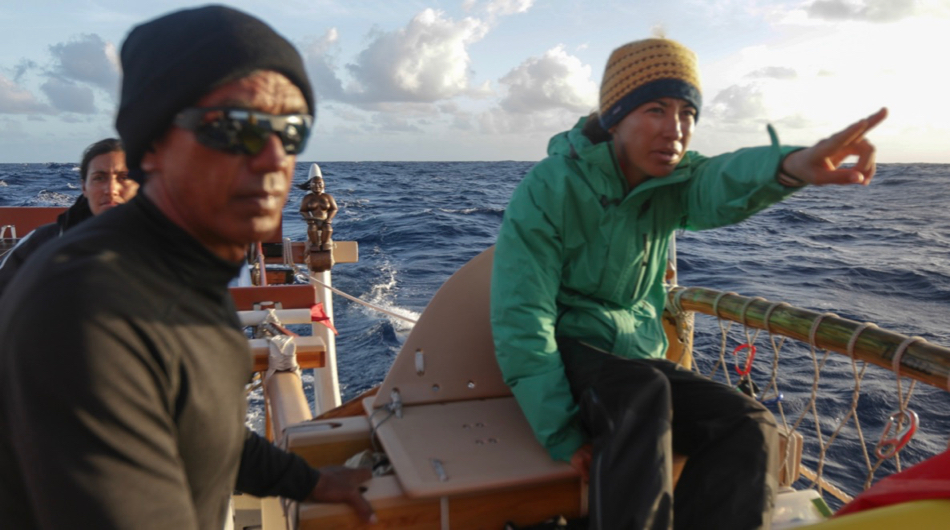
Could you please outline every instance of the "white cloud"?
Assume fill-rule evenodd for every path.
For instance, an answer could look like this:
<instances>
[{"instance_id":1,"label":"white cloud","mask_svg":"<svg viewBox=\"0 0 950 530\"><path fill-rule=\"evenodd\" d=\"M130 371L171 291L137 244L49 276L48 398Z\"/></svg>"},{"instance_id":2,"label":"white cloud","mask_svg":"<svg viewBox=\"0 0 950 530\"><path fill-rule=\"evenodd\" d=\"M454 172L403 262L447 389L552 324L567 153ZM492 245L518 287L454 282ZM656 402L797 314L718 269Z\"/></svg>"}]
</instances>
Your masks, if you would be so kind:
<instances>
[{"instance_id":1,"label":"white cloud","mask_svg":"<svg viewBox=\"0 0 950 530\"><path fill-rule=\"evenodd\" d=\"M55 77L50 77L40 88L47 95L53 106L62 111L84 114L91 114L96 112L92 90L88 87L79 85L71 81L59 79Z\"/></svg>"},{"instance_id":2,"label":"white cloud","mask_svg":"<svg viewBox=\"0 0 950 530\"><path fill-rule=\"evenodd\" d=\"M467 11L473 11L483 9L490 17L510 15L527 12L532 6L535 0L489 0L482 5L476 0L465 0L463 3L463 9Z\"/></svg>"},{"instance_id":3,"label":"white cloud","mask_svg":"<svg viewBox=\"0 0 950 530\"><path fill-rule=\"evenodd\" d=\"M415 133L422 132L421 128L414 124L404 117L400 115L392 113L375 113L371 120L375 125L379 126L380 132L410 132Z\"/></svg>"},{"instance_id":4,"label":"white cloud","mask_svg":"<svg viewBox=\"0 0 950 530\"><path fill-rule=\"evenodd\" d=\"M304 45L302 52L306 62L307 69L315 91L319 99L338 100L344 98L344 90L341 82L336 73L337 66L336 62L339 51L339 33L335 27L330 29L321 37Z\"/></svg>"},{"instance_id":5,"label":"white cloud","mask_svg":"<svg viewBox=\"0 0 950 530\"><path fill-rule=\"evenodd\" d=\"M767 111L762 92L759 86L755 84L747 84L745 85L733 85L718 93L707 108L710 117L725 123L737 124L741 122L756 121L760 120L767 115Z\"/></svg>"},{"instance_id":6,"label":"white cloud","mask_svg":"<svg viewBox=\"0 0 950 530\"><path fill-rule=\"evenodd\" d=\"M119 83L119 68L117 54L114 45L104 41L96 34L85 34L68 42L53 45L49 48L54 60L53 69L55 74L65 79L87 83L102 89L114 97L118 93Z\"/></svg>"},{"instance_id":7,"label":"white cloud","mask_svg":"<svg viewBox=\"0 0 950 530\"><path fill-rule=\"evenodd\" d=\"M33 94L23 88L0 74L0 114L32 114L37 113L50 114L54 111L49 106L36 100Z\"/></svg>"},{"instance_id":8,"label":"white cloud","mask_svg":"<svg viewBox=\"0 0 950 530\"><path fill-rule=\"evenodd\" d=\"M348 87L341 99L357 104L384 102L433 102L461 94L469 88L470 62L467 46L483 38L489 27L473 17L454 22L440 11L426 9L412 19L406 27L395 31L381 33L358 55L356 63L346 65L355 82L355 87Z\"/></svg>"},{"instance_id":9,"label":"white cloud","mask_svg":"<svg viewBox=\"0 0 950 530\"><path fill-rule=\"evenodd\" d=\"M598 99L598 87L591 79L591 67L582 63L577 57L567 54L561 45L547 51L542 57L530 57L499 80L500 84L507 88L507 94L500 103L501 108L507 111L517 113L527 113L559 109L564 109L577 113L588 112L596 107Z\"/></svg>"},{"instance_id":10,"label":"white cloud","mask_svg":"<svg viewBox=\"0 0 950 530\"><path fill-rule=\"evenodd\" d=\"M916 0L817 0L806 8L808 15L815 18L833 21L852 20L887 23L897 21L916 14L918 6Z\"/></svg>"},{"instance_id":11,"label":"white cloud","mask_svg":"<svg viewBox=\"0 0 950 530\"><path fill-rule=\"evenodd\" d=\"M491 0L486 7L486 11L491 15L509 15L527 12L533 4L535 0Z\"/></svg>"},{"instance_id":12,"label":"white cloud","mask_svg":"<svg viewBox=\"0 0 950 530\"><path fill-rule=\"evenodd\" d=\"M568 129L575 124L580 116L576 113L558 109L545 112L538 112L527 114L515 114L507 112L498 107L482 113L477 116L479 132L495 137L512 135L529 138L546 139L557 133Z\"/></svg>"},{"instance_id":13,"label":"white cloud","mask_svg":"<svg viewBox=\"0 0 950 530\"><path fill-rule=\"evenodd\" d=\"M756 70L746 75L749 78L761 78L782 79L789 80L797 78L797 73L795 69L786 67L767 66Z\"/></svg>"}]
</instances>

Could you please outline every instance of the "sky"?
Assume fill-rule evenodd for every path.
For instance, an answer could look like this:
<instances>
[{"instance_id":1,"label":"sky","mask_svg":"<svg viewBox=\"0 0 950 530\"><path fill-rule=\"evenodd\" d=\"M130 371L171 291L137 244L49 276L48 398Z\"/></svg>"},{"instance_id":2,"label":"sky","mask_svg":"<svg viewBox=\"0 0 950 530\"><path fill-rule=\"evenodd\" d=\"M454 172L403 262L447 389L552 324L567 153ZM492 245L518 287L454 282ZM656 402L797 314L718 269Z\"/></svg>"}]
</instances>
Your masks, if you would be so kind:
<instances>
[{"instance_id":1,"label":"sky","mask_svg":"<svg viewBox=\"0 0 950 530\"><path fill-rule=\"evenodd\" d=\"M690 148L710 156L768 142L766 123L774 124L783 143L807 146L886 105L891 116L869 136L882 163L950 163L950 109L946 55L950 49L950 0L453 0L245 0L223 2L259 17L299 47L317 95L317 123L300 161L452 161L541 160L549 139L597 107L603 70L611 50L629 41L660 35L684 43L698 54L704 102ZM0 0L0 163L78 162L83 148L102 137L115 136L114 121L121 75L117 53L131 27L165 13L203 4L173 0Z\"/></svg>"}]
</instances>

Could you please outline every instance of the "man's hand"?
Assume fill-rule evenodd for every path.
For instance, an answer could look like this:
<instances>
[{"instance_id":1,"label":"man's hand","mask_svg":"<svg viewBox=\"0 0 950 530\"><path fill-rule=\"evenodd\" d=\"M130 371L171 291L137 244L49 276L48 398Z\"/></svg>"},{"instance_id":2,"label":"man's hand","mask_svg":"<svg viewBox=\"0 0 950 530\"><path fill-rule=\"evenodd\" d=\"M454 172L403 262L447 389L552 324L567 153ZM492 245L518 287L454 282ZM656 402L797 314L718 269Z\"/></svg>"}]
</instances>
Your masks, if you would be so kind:
<instances>
[{"instance_id":1,"label":"man's hand","mask_svg":"<svg viewBox=\"0 0 950 530\"><path fill-rule=\"evenodd\" d=\"M352 506L362 521L376 524L376 518L372 508L368 502L361 494L360 484L372 478L372 471L365 468L355 469L339 466L328 466L319 468L320 478L308 497L308 500L313 502L336 503L344 502Z\"/></svg>"},{"instance_id":2,"label":"man's hand","mask_svg":"<svg viewBox=\"0 0 950 530\"><path fill-rule=\"evenodd\" d=\"M867 133L885 119L888 113L885 107L874 114L858 121L848 127L808 148L789 154L783 161L781 171L805 184L818 185L839 184L837 185L858 184L868 185L875 172L875 147L864 137ZM858 155L858 160L853 168L839 169L840 164L848 157Z\"/></svg>"},{"instance_id":3,"label":"man's hand","mask_svg":"<svg viewBox=\"0 0 950 530\"><path fill-rule=\"evenodd\" d=\"M585 444L576 451L572 456L569 464L576 469L582 476L583 482L585 483L589 482L589 472L592 459L592 448L590 444Z\"/></svg>"}]
</instances>

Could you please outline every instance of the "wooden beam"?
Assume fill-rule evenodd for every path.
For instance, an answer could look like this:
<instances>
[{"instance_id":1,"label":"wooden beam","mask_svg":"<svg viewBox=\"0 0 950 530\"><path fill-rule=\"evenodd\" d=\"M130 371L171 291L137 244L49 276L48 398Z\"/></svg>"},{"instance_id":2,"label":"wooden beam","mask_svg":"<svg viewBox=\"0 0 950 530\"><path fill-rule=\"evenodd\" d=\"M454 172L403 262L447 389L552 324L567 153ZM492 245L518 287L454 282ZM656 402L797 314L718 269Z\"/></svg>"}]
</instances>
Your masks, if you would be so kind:
<instances>
[{"instance_id":1,"label":"wooden beam","mask_svg":"<svg viewBox=\"0 0 950 530\"><path fill-rule=\"evenodd\" d=\"M238 311L254 310L254 304L265 302L280 302L283 309L289 309L310 308L316 302L316 291L314 285L305 284L279 285L259 287L235 287L229 288Z\"/></svg>"},{"instance_id":2,"label":"wooden beam","mask_svg":"<svg viewBox=\"0 0 950 530\"><path fill-rule=\"evenodd\" d=\"M333 253L334 263L354 263L358 262L358 243L354 241L333 241ZM306 254L306 242L291 242L292 255L294 263L301 264L305 262ZM273 247L269 248L265 247L265 262L268 264L281 264L284 262L283 257L283 251L281 246L279 254Z\"/></svg>"},{"instance_id":3,"label":"wooden beam","mask_svg":"<svg viewBox=\"0 0 950 530\"><path fill-rule=\"evenodd\" d=\"M713 289L676 287L669 293L669 302L674 305L676 298L684 310L702 313L745 324L751 328L762 329L807 343L812 326L821 313L790 306L776 306L765 323L765 315L774 303L761 299L755 299L735 294L723 294ZM942 389L947 389L950 372L950 349L921 340L910 344L900 360L900 374ZM859 336L854 347L854 357L890 370L899 346L907 340L908 336L875 327L867 327ZM815 347L847 355L849 342L862 324L853 320L837 317L823 317L815 335ZM712 308L719 297L717 313Z\"/></svg>"},{"instance_id":4,"label":"wooden beam","mask_svg":"<svg viewBox=\"0 0 950 530\"><path fill-rule=\"evenodd\" d=\"M335 408L327 411L314 418L319 420L358 416L365 416L366 414L362 403L365 398L376 395L379 389L379 385L376 385L358 396Z\"/></svg>"},{"instance_id":5,"label":"wooden beam","mask_svg":"<svg viewBox=\"0 0 950 530\"><path fill-rule=\"evenodd\" d=\"M264 391L270 414L273 438L279 445L283 439L285 427L310 420L313 415L303 391L301 379L296 372L283 371L274 373L269 377L264 377Z\"/></svg>"}]
</instances>

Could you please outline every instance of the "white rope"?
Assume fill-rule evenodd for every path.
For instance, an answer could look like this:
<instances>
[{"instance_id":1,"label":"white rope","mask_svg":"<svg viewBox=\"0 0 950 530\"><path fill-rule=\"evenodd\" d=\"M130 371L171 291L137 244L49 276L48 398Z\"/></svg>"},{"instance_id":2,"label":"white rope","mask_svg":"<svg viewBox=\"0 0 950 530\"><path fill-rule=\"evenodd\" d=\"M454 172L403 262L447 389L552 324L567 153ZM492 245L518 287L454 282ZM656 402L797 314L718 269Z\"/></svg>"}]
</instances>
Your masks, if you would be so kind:
<instances>
[{"instance_id":1,"label":"white rope","mask_svg":"<svg viewBox=\"0 0 950 530\"><path fill-rule=\"evenodd\" d=\"M314 275L310 275L311 280L337 294L352 301L377 311L402 320L414 324L418 321L415 320L380 307L364 301L337 289L317 279Z\"/></svg>"},{"instance_id":2,"label":"white rope","mask_svg":"<svg viewBox=\"0 0 950 530\"><path fill-rule=\"evenodd\" d=\"M779 361L779 356L781 349L784 344L786 337L780 335L777 343L774 335L773 335L770 322L771 316L776 308L790 305L785 302L778 302L772 303L766 311L763 319L765 327L769 337L769 341L772 346L773 352L773 358L772 371L769 383L763 391L763 402L768 400L765 396L769 395L770 388L774 391L774 398L778 407L779 411L782 416L784 427L789 427L785 421L784 412L781 402L781 393L778 388L777 380Z\"/></svg>"},{"instance_id":3,"label":"white rope","mask_svg":"<svg viewBox=\"0 0 950 530\"><path fill-rule=\"evenodd\" d=\"M737 351L733 352L735 356L734 362L737 370L740 374L737 384L741 384L743 380L747 381L749 387L749 391L755 399L754 391L755 385L752 379L751 368L755 353L755 343L761 329L756 329L750 334L747 318L747 312L750 305L756 301L768 301L764 298L760 297L755 297L747 300L743 305L740 311L740 319L743 326L743 332L746 340L745 344L749 346L749 350L747 364L747 373L743 376L739 370L741 362Z\"/></svg>"},{"instance_id":4,"label":"white rope","mask_svg":"<svg viewBox=\"0 0 950 530\"><path fill-rule=\"evenodd\" d=\"M862 454L865 460L866 468L870 470L872 466L867 448L867 444L864 436L862 426L857 411L857 406L860 395L860 385L868 366L867 362L862 361L862 366L860 371L857 370L857 361L854 354L854 349L861 334L868 328L877 328L876 324L869 322L865 322L856 329L849 341L847 348L847 354L850 358L854 383L851 409L849 410L848 414L853 415L856 429L862 450ZM847 422L848 416L839 424L839 428L832 437L832 441L837 436L842 427Z\"/></svg>"},{"instance_id":5,"label":"white rope","mask_svg":"<svg viewBox=\"0 0 950 530\"><path fill-rule=\"evenodd\" d=\"M738 295L734 292L720 292L713 301L713 312L717 318L721 334L720 347L720 354L719 359L712 369L708 377L712 379L717 372L719 367L723 366L723 372L727 385L732 386L731 379L728 372L728 364L725 358L725 354L729 331L732 327L733 322L729 320L727 325L722 324L724 320L719 314L718 307L719 303L724 296L731 295Z\"/></svg>"},{"instance_id":6,"label":"white rope","mask_svg":"<svg viewBox=\"0 0 950 530\"><path fill-rule=\"evenodd\" d=\"M269 346L268 357L268 369L265 376L265 381L276 372L281 371L295 372L300 373L300 368L297 362L296 353L296 344L293 336L285 335L281 334L272 336L267 338Z\"/></svg>"},{"instance_id":7,"label":"white rope","mask_svg":"<svg viewBox=\"0 0 950 530\"><path fill-rule=\"evenodd\" d=\"M798 419L793 426L793 430L797 430L809 410L814 420L814 425L819 448L818 465L816 471L816 478L813 482L820 494L824 491L822 475L822 470L828 446L825 442L821 429L820 417L817 411L817 403L818 385L820 378L820 372L830 355L830 350L825 350L825 355L819 364L817 357L817 332L822 321L827 317L838 317L832 313L823 313L815 319L810 330L809 337L810 352L813 364L814 375L810 398Z\"/></svg>"},{"instance_id":8,"label":"white rope","mask_svg":"<svg viewBox=\"0 0 950 530\"><path fill-rule=\"evenodd\" d=\"M909 346L917 342L927 342L922 337L914 336L906 339L898 346L896 351L892 360L892 370L895 374L899 408L896 432L900 432L906 415L908 405L916 384L917 380L912 380L908 388L906 399L903 395L901 380L900 365L904 354ZM901 472L900 450L903 448L899 446L893 456L895 461L897 472Z\"/></svg>"},{"instance_id":9,"label":"white rope","mask_svg":"<svg viewBox=\"0 0 950 530\"><path fill-rule=\"evenodd\" d=\"M295 372L300 376L300 368L296 356L296 343L293 336L280 333L272 335L267 337L269 347L268 352L268 369L264 378L266 380L277 371L290 371ZM280 328L281 324L274 309L267 309L267 315L261 325L272 324Z\"/></svg>"},{"instance_id":10,"label":"white rope","mask_svg":"<svg viewBox=\"0 0 950 530\"><path fill-rule=\"evenodd\" d=\"M767 300L761 297L755 297L747 300L741 308L740 317L741 322L743 325L744 332L746 339L746 343L750 345L750 346L754 344L761 330L757 328L750 334L747 319L747 312L750 305L756 301L766 302Z\"/></svg>"}]
</instances>

